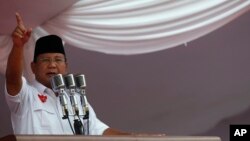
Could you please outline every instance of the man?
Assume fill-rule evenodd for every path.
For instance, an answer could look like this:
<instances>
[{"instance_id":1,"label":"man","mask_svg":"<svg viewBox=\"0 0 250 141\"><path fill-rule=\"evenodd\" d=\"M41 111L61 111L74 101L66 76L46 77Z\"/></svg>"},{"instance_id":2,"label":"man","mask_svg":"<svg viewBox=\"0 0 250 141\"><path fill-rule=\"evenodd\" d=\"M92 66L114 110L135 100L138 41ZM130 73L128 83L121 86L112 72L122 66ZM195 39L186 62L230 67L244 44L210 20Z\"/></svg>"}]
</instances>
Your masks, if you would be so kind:
<instances>
[{"instance_id":1,"label":"man","mask_svg":"<svg viewBox=\"0 0 250 141\"><path fill-rule=\"evenodd\" d=\"M40 38L36 43L33 62L31 62L31 69L35 76L35 81L30 84L26 80L22 75L23 71L24 51L24 45L29 40L32 30L26 28L20 15L16 13L17 26L12 34L13 47L9 55L6 72L6 99L11 112L11 117L14 134L74 134L67 120L62 119L62 113L59 101L58 95L52 92L51 87L50 80L53 75L60 74L67 74L67 66L66 57L61 38L55 35L51 35ZM90 105L89 126L89 135L128 135L128 133L121 132L110 128L96 117L94 111Z\"/></svg>"}]
</instances>

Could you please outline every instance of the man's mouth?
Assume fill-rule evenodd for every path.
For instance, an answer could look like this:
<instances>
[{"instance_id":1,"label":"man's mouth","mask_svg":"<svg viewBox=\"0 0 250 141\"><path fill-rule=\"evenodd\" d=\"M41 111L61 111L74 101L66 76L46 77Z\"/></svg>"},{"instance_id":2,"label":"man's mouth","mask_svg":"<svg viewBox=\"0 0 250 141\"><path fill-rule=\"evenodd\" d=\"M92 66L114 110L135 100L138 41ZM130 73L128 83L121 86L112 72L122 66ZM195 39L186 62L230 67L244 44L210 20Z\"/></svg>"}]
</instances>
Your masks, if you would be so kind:
<instances>
[{"instance_id":1,"label":"man's mouth","mask_svg":"<svg viewBox=\"0 0 250 141\"><path fill-rule=\"evenodd\" d=\"M53 72L49 72L45 74L50 77L51 77L57 74L58 73Z\"/></svg>"}]
</instances>

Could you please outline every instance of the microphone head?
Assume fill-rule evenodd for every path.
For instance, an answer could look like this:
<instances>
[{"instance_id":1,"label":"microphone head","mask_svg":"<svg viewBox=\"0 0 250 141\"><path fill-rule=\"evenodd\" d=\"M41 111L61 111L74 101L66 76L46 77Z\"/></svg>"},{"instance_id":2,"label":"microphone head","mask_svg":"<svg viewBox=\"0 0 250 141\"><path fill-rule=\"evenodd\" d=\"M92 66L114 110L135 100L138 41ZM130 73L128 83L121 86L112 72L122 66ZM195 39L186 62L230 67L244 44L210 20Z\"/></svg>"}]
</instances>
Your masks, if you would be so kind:
<instances>
[{"instance_id":1,"label":"microphone head","mask_svg":"<svg viewBox=\"0 0 250 141\"><path fill-rule=\"evenodd\" d=\"M84 74L78 74L80 75L76 75L75 78L76 86L81 89L87 88L86 87L86 83Z\"/></svg>"},{"instance_id":2,"label":"microphone head","mask_svg":"<svg viewBox=\"0 0 250 141\"><path fill-rule=\"evenodd\" d=\"M52 88L54 92L58 92L61 88L65 88L65 85L62 74L59 74L52 76L51 81Z\"/></svg>"},{"instance_id":3,"label":"microphone head","mask_svg":"<svg viewBox=\"0 0 250 141\"><path fill-rule=\"evenodd\" d=\"M64 76L64 78L65 84L68 89L73 88L77 87L76 86L75 80L74 79L74 75L72 74L68 74Z\"/></svg>"}]
</instances>

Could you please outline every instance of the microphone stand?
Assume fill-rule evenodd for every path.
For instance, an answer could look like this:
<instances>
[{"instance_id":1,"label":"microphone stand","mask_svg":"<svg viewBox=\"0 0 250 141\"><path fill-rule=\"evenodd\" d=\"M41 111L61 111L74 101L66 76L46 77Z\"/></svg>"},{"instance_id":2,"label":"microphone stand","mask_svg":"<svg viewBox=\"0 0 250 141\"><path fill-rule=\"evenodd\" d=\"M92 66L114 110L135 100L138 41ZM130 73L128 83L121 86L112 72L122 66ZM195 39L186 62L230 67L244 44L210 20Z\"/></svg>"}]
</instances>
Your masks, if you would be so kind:
<instances>
[{"instance_id":1,"label":"microphone stand","mask_svg":"<svg viewBox=\"0 0 250 141\"><path fill-rule=\"evenodd\" d=\"M62 119L66 119L69 118L69 114L67 106L67 102L64 89L60 89L58 93L59 93L59 98L62 108L63 115Z\"/></svg>"},{"instance_id":2,"label":"microphone stand","mask_svg":"<svg viewBox=\"0 0 250 141\"><path fill-rule=\"evenodd\" d=\"M75 134L84 135L84 130L82 122L79 117L79 110L77 101L75 95L76 92L75 91L76 86L73 74L68 74L64 76L64 80L69 93L68 92L70 99L70 100L72 107L74 118L74 124ZM77 119L78 118L80 119Z\"/></svg>"},{"instance_id":3,"label":"microphone stand","mask_svg":"<svg viewBox=\"0 0 250 141\"><path fill-rule=\"evenodd\" d=\"M83 120L87 120L87 128L86 126L87 130L87 135L89 135L89 108L86 96L86 92L84 88L83 88L80 90L81 94L81 102L83 106Z\"/></svg>"},{"instance_id":4,"label":"microphone stand","mask_svg":"<svg viewBox=\"0 0 250 141\"><path fill-rule=\"evenodd\" d=\"M53 76L51 80L51 84L54 92L57 93L58 91L59 96L59 100L62 107L62 111L63 115L62 119L68 119L69 124L73 133L74 134L75 134L73 129L69 118L69 114L67 104L66 94L64 81L62 75L63 74L58 74L54 76Z\"/></svg>"},{"instance_id":5,"label":"microphone stand","mask_svg":"<svg viewBox=\"0 0 250 141\"><path fill-rule=\"evenodd\" d=\"M72 106L74 117L74 126L75 134L80 135L84 135L84 130L83 125L80 119L76 119L79 118L79 110L77 106L76 97L74 96L75 92L75 90L73 89L69 89L70 93L70 99Z\"/></svg>"},{"instance_id":6,"label":"microphone stand","mask_svg":"<svg viewBox=\"0 0 250 141\"><path fill-rule=\"evenodd\" d=\"M77 89L80 94L80 98L83 111L83 120L87 120L87 135L89 135L89 108L86 96L86 92L85 90L86 86L85 77L83 74L78 74L80 75L75 76L76 84Z\"/></svg>"},{"instance_id":7,"label":"microphone stand","mask_svg":"<svg viewBox=\"0 0 250 141\"><path fill-rule=\"evenodd\" d=\"M73 111L74 117L74 124L75 134L80 135L84 135L84 129L83 124L80 119L79 116L79 110L77 106L76 97L74 96L75 92L75 90L73 89L69 89L70 93L70 100L72 104Z\"/></svg>"},{"instance_id":8,"label":"microphone stand","mask_svg":"<svg viewBox=\"0 0 250 141\"><path fill-rule=\"evenodd\" d=\"M89 119L89 108L87 102L86 93L85 89L81 89L80 91L81 97L81 101L83 109L83 119Z\"/></svg>"}]
</instances>

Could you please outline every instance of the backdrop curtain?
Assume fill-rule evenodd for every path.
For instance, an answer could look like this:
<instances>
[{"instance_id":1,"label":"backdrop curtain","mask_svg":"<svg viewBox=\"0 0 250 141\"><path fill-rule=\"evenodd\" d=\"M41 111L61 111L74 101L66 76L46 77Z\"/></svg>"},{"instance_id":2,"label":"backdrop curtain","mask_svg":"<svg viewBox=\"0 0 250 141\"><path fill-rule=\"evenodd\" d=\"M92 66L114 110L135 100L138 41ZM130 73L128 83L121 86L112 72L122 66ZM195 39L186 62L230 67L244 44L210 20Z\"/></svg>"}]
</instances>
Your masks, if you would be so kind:
<instances>
[{"instance_id":1,"label":"backdrop curtain","mask_svg":"<svg viewBox=\"0 0 250 141\"><path fill-rule=\"evenodd\" d=\"M40 37L49 34L56 34L61 36L66 43L72 47L109 54L120 55L132 55L150 53L163 50L183 44L187 46L189 42L207 34L221 27L246 12L250 9L250 0L136 0L132 1L124 0L83 0L77 2L68 9L41 25L34 28L31 38L25 48L25 69L24 74L31 81L33 78L30 68L30 63L33 58L34 45L36 40ZM198 121L193 121L193 116L198 113L186 113L182 111L176 111L177 115L187 114L185 121L188 124L204 123L202 121L208 121L204 127L198 131L194 129L187 130L189 134L194 133L201 132L214 126L220 120L235 113L247 108L250 104L243 104L239 109L235 108L225 114L220 113L224 107L213 107L205 111L201 108L196 111L211 112L208 110L217 110L209 115L205 115ZM3 75L5 73L7 58L12 46L11 35L0 35L0 71ZM222 95L217 98L218 103L224 100ZM176 130L181 130L182 126L178 126ZM169 121L173 120L176 118L171 116ZM208 100L207 107L211 106ZM172 127L176 125L168 125Z\"/></svg>"}]
</instances>

